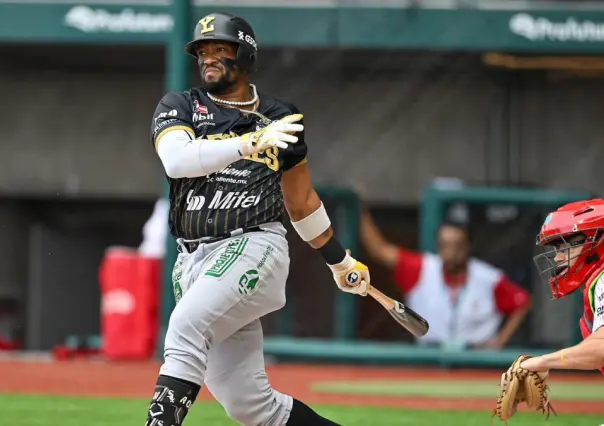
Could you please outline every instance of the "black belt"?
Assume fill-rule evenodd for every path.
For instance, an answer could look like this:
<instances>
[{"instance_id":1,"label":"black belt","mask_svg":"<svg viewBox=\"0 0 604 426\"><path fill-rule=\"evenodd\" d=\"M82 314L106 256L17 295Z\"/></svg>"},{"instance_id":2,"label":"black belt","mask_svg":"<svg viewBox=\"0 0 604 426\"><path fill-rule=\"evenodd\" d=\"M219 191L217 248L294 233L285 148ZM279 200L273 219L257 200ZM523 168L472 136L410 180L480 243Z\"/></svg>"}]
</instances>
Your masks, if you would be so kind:
<instances>
[{"instance_id":1,"label":"black belt","mask_svg":"<svg viewBox=\"0 0 604 426\"><path fill-rule=\"evenodd\" d=\"M211 237L204 237L197 240L181 241L182 244L186 249L188 253L192 253L198 248L200 244L208 244L217 242L229 238L236 236L239 236L246 233L264 231L260 226L252 226L250 227L239 228L228 233L222 235Z\"/></svg>"}]
</instances>

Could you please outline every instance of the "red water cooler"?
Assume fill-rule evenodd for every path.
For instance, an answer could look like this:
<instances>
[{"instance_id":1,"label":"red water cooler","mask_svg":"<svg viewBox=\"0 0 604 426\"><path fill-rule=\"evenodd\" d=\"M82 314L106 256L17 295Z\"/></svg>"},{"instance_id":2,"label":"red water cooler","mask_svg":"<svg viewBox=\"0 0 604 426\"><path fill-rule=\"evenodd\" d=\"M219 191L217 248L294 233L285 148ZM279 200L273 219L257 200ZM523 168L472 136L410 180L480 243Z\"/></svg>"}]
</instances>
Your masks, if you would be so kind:
<instances>
[{"instance_id":1,"label":"red water cooler","mask_svg":"<svg viewBox=\"0 0 604 426\"><path fill-rule=\"evenodd\" d=\"M162 259L141 256L135 249L116 247L107 250L100 268L101 302L101 321L102 353L105 358L111 360L140 360L152 358L155 353L160 322L160 305L162 266Z\"/></svg>"}]
</instances>

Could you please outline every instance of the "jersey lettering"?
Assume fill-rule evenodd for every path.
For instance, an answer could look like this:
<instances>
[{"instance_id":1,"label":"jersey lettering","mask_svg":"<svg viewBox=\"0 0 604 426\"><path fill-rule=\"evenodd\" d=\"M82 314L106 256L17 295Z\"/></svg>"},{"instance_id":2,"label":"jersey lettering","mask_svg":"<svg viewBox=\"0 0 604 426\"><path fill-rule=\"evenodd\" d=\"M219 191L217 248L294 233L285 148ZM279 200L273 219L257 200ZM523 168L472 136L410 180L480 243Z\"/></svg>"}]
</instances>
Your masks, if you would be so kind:
<instances>
[{"instance_id":1,"label":"jersey lettering","mask_svg":"<svg viewBox=\"0 0 604 426\"><path fill-rule=\"evenodd\" d=\"M217 191L208 207L210 209L221 209L240 208L238 207L246 208L257 205L259 204L262 193L255 195L248 195L248 191L238 192L229 192L225 194L221 191Z\"/></svg>"}]
</instances>

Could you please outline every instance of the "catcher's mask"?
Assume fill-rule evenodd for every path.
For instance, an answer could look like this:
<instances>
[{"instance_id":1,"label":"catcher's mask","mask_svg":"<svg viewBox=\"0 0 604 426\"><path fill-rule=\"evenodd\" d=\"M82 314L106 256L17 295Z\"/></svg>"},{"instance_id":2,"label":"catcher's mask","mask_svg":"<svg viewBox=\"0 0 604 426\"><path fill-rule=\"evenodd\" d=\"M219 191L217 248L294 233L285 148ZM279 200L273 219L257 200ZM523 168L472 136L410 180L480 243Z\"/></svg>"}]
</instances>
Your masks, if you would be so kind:
<instances>
[{"instance_id":1,"label":"catcher's mask","mask_svg":"<svg viewBox=\"0 0 604 426\"><path fill-rule=\"evenodd\" d=\"M539 271L540 276L545 277L550 285L554 299L559 299L573 292L583 285L604 259L604 247L602 243L604 239L604 199L594 199L585 201L574 202L563 206L557 210L548 214L536 239L537 245L544 249L542 253L534 257L534 261Z\"/></svg>"},{"instance_id":2,"label":"catcher's mask","mask_svg":"<svg viewBox=\"0 0 604 426\"><path fill-rule=\"evenodd\" d=\"M253 29L244 19L227 13L214 13L204 17L198 21L194 31L193 40L186 44L184 48L185 52L197 58L197 43L208 40L214 40L230 42L238 45L237 57L235 61L224 58L228 66L236 66L248 73L256 70L257 54L257 46Z\"/></svg>"}]
</instances>

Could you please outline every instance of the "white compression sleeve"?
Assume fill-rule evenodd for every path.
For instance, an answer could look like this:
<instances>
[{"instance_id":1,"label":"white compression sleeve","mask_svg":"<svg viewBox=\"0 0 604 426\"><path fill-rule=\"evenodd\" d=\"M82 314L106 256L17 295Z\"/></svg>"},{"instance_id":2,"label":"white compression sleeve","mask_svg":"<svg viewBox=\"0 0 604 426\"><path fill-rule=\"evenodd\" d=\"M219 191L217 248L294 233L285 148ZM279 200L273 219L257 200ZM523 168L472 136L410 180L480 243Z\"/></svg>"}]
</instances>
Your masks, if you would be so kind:
<instances>
[{"instance_id":1,"label":"white compression sleeve","mask_svg":"<svg viewBox=\"0 0 604 426\"><path fill-rule=\"evenodd\" d=\"M157 143L157 152L161 160L167 175L171 178L189 178L205 176L219 171L243 157L241 153L242 141L238 138L234 138L219 140L194 139L190 133L182 129L166 132Z\"/></svg>"}]
</instances>

